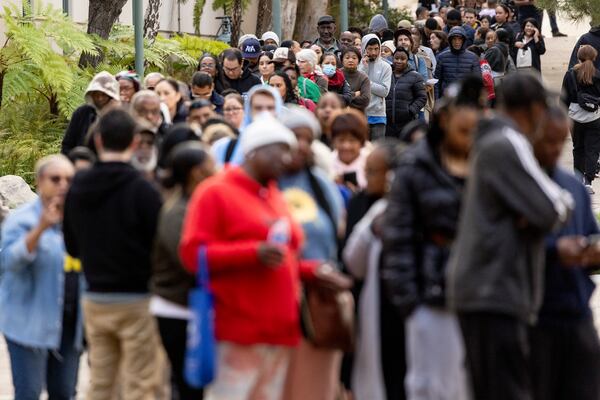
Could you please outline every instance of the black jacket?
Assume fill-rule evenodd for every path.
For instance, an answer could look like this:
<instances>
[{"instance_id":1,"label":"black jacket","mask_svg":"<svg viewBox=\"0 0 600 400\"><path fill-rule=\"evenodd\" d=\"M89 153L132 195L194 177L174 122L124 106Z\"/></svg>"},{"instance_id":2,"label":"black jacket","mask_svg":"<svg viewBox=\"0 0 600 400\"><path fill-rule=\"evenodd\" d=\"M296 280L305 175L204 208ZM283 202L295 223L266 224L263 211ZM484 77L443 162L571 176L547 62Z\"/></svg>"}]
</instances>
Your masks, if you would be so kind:
<instances>
[{"instance_id":1,"label":"black jacket","mask_svg":"<svg viewBox=\"0 0 600 400\"><path fill-rule=\"evenodd\" d=\"M597 70L593 81L593 85L584 85L577 82L576 78L576 74L573 69L569 69L565 74L562 85L561 100L566 107L568 108L571 103L578 103L578 94L588 94L600 100L600 71Z\"/></svg>"},{"instance_id":2,"label":"black jacket","mask_svg":"<svg viewBox=\"0 0 600 400\"><path fill-rule=\"evenodd\" d=\"M386 115L387 119L386 136L399 137L402 130L407 123L415 119L427 101L427 96L424 81L421 75L409 65L399 77L393 72L389 93L386 98Z\"/></svg>"},{"instance_id":3,"label":"black jacket","mask_svg":"<svg viewBox=\"0 0 600 400\"><path fill-rule=\"evenodd\" d=\"M600 49L600 26L598 27L594 27L587 33L581 36L578 41L575 45L573 49L569 63L569 69L578 63L577 57L577 53L581 45L587 44L590 45L596 49ZM595 63L596 69L600 69L600 57L596 57Z\"/></svg>"},{"instance_id":4,"label":"black jacket","mask_svg":"<svg viewBox=\"0 0 600 400\"><path fill-rule=\"evenodd\" d=\"M449 49L439 54L437 58L437 63L435 72L435 76L439 81L436 85L436 97L442 96L447 87L454 82L456 82L471 74L481 75L479 59L474 53L467 51L465 46L466 36L463 27L455 27L451 29L448 39L451 43L452 37L459 36L463 38L463 46L460 50L456 50L450 46Z\"/></svg>"},{"instance_id":5,"label":"black jacket","mask_svg":"<svg viewBox=\"0 0 600 400\"><path fill-rule=\"evenodd\" d=\"M463 182L458 179L451 177L441 165L439 159L427 140L421 140L405 152L400 165L397 169L385 216L383 228L383 261L381 275L385 290L389 300L401 314L406 316L417 305L423 303L436 306L444 306L445 271L451 245L457 230Z\"/></svg>"},{"instance_id":6,"label":"black jacket","mask_svg":"<svg viewBox=\"0 0 600 400\"><path fill-rule=\"evenodd\" d=\"M185 215L188 198L179 194L165 203L160 215L152 258L153 267L152 284L152 292L165 299L184 306L188 305L188 298L189 290L195 286L195 279L181 264L179 259L178 250L183 222Z\"/></svg>"},{"instance_id":7,"label":"black jacket","mask_svg":"<svg viewBox=\"0 0 600 400\"><path fill-rule=\"evenodd\" d=\"M96 109L92 105L85 104L76 109L73 114L64 135L61 146L61 153L67 155L74 147L85 145L86 138L90 127L96 119L97 115Z\"/></svg>"},{"instance_id":8,"label":"black jacket","mask_svg":"<svg viewBox=\"0 0 600 400\"><path fill-rule=\"evenodd\" d=\"M63 224L65 245L68 253L81 260L89 291L99 293L147 293L151 271L150 253L152 249L161 203L161 197L157 190L130 165L119 162L97 162L91 169L77 174L66 199Z\"/></svg>"},{"instance_id":9,"label":"black jacket","mask_svg":"<svg viewBox=\"0 0 600 400\"><path fill-rule=\"evenodd\" d=\"M249 69L244 69L243 73L239 79L233 80L229 79L223 72L222 76L221 74L223 90L230 89L236 90L239 94L243 95L247 93L253 86L262 84L261 83L260 79L254 75L252 73Z\"/></svg>"},{"instance_id":10,"label":"black jacket","mask_svg":"<svg viewBox=\"0 0 600 400\"><path fill-rule=\"evenodd\" d=\"M530 40L525 46L526 50L532 52L532 67L541 73L541 58L540 56L546 53L545 42L542 36L537 44L534 39ZM513 60L517 66L517 59L518 49L515 47L513 47L512 54ZM522 41L524 37L524 33L517 34L515 42Z\"/></svg>"}]
</instances>

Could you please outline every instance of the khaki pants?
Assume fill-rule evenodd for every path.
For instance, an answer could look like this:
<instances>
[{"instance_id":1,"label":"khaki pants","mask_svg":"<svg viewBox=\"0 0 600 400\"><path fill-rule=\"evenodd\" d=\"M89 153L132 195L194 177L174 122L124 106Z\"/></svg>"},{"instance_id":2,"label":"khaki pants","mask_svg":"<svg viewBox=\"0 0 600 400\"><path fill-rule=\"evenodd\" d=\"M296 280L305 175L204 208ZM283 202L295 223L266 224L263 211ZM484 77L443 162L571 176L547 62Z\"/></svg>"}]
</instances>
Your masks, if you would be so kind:
<instances>
[{"instance_id":1,"label":"khaki pants","mask_svg":"<svg viewBox=\"0 0 600 400\"><path fill-rule=\"evenodd\" d=\"M118 374L122 395L121 400L138 400L154 399L161 383L161 345L155 320L149 311L149 300L144 300L115 304L101 304L83 299L83 309L86 333L89 349L91 383L87 398L91 400L112 400Z\"/></svg>"}]
</instances>

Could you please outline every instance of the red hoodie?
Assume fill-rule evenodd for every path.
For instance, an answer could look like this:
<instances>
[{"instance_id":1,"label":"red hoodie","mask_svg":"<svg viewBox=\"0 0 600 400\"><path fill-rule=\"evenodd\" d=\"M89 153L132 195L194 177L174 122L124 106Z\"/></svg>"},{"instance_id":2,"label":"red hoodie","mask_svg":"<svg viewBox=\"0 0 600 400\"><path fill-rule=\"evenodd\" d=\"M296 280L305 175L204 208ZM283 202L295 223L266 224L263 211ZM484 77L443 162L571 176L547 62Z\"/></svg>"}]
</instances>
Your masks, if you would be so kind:
<instances>
[{"instance_id":1,"label":"red hoodie","mask_svg":"<svg viewBox=\"0 0 600 400\"><path fill-rule=\"evenodd\" d=\"M191 272L197 272L197 257L199 246L204 245L207 250L210 286L215 299L216 340L248 345L261 343L265 344L295 346L300 338L299 319L299 302L300 274L311 276L316 263L307 262L300 266L299 253L303 239L301 227L293 221L284 199L275 182L265 188L249 177L241 168L233 167L208 180L196 189L189 203L180 244L180 255L184 265ZM275 268L268 267L259 262L257 254L259 245L267 240L270 226L281 218L287 219L291 227L289 243L286 247L286 257L282 265Z\"/></svg>"}]
</instances>

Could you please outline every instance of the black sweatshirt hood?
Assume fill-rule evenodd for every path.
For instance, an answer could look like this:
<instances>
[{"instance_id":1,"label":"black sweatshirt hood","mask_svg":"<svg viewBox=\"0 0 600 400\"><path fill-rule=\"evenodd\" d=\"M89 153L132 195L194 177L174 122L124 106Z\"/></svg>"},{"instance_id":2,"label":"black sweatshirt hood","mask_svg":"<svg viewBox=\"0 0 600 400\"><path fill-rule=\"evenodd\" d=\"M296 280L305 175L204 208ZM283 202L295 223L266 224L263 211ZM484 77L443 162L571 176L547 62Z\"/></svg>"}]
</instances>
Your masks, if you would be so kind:
<instances>
[{"instance_id":1,"label":"black sweatshirt hood","mask_svg":"<svg viewBox=\"0 0 600 400\"><path fill-rule=\"evenodd\" d=\"M70 191L70 196L78 201L91 205L100 203L104 201L119 189L141 178L139 172L132 166L126 163L120 162L97 162L91 169L81 172L76 175Z\"/></svg>"}]
</instances>

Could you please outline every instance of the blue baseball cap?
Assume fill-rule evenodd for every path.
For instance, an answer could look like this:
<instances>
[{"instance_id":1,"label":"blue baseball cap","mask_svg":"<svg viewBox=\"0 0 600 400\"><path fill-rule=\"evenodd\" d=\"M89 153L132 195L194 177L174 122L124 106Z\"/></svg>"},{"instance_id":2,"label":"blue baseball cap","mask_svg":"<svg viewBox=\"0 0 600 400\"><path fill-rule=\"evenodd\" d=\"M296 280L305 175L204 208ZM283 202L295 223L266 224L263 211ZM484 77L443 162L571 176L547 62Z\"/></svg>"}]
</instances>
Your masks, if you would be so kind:
<instances>
[{"instance_id":1,"label":"blue baseball cap","mask_svg":"<svg viewBox=\"0 0 600 400\"><path fill-rule=\"evenodd\" d=\"M251 59L258 58L261 52L261 46L259 40L254 38L249 38L244 41L242 45L242 49L243 58L247 59Z\"/></svg>"}]
</instances>

